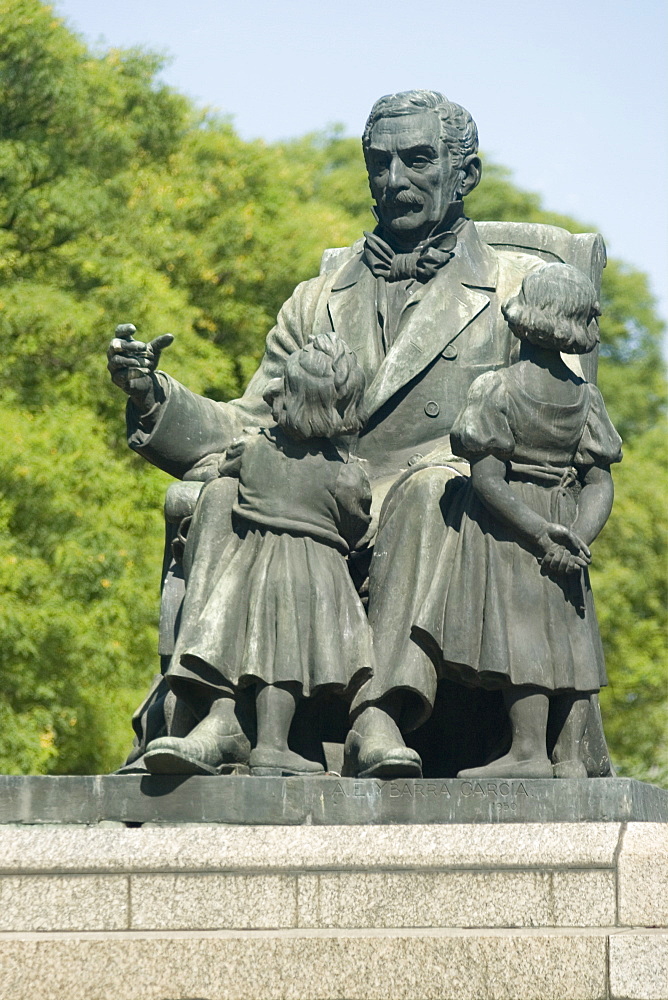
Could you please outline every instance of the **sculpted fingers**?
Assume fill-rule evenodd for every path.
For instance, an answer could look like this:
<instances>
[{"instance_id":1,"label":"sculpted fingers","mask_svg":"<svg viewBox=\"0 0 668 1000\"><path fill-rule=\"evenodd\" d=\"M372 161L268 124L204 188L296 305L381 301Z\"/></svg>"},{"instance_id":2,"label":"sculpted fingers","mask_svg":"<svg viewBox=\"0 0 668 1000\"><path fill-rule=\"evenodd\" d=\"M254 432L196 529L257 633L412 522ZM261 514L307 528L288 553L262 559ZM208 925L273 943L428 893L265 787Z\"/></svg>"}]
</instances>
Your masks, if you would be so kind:
<instances>
[{"instance_id":1,"label":"sculpted fingers","mask_svg":"<svg viewBox=\"0 0 668 1000\"><path fill-rule=\"evenodd\" d=\"M150 383L149 370L136 359L125 357L121 355L114 355L109 358L107 366L114 384L125 391L133 393L142 389L142 380L147 378Z\"/></svg>"},{"instance_id":2,"label":"sculpted fingers","mask_svg":"<svg viewBox=\"0 0 668 1000\"><path fill-rule=\"evenodd\" d=\"M130 356L118 353L109 354L107 368L112 374L116 372L132 369L143 368L148 370L145 360L142 356Z\"/></svg>"},{"instance_id":3,"label":"sculpted fingers","mask_svg":"<svg viewBox=\"0 0 668 1000\"><path fill-rule=\"evenodd\" d=\"M169 334L164 334L153 339L150 343L146 345L146 354L147 363L151 371L155 370L158 364L162 350L171 345L174 339L173 335Z\"/></svg>"},{"instance_id":4,"label":"sculpted fingers","mask_svg":"<svg viewBox=\"0 0 668 1000\"><path fill-rule=\"evenodd\" d=\"M136 340L129 341L117 338L112 339L108 354L118 354L137 359L141 365L152 371L157 365L161 352L173 342L174 338L172 334L163 334L147 343Z\"/></svg>"},{"instance_id":5,"label":"sculpted fingers","mask_svg":"<svg viewBox=\"0 0 668 1000\"><path fill-rule=\"evenodd\" d=\"M573 548L577 555L582 561L582 565L587 565L591 563L591 551L584 541L573 531L569 531L571 542Z\"/></svg>"},{"instance_id":6,"label":"sculpted fingers","mask_svg":"<svg viewBox=\"0 0 668 1000\"><path fill-rule=\"evenodd\" d=\"M132 340L133 336L136 331L136 327L132 323L118 324L115 330L115 337L128 340Z\"/></svg>"},{"instance_id":7,"label":"sculpted fingers","mask_svg":"<svg viewBox=\"0 0 668 1000\"><path fill-rule=\"evenodd\" d=\"M174 340L174 335L167 333L153 339L148 346L156 356L159 356L162 350L170 346Z\"/></svg>"},{"instance_id":8,"label":"sculpted fingers","mask_svg":"<svg viewBox=\"0 0 668 1000\"><path fill-rule=\"evenodd\" d=\"M145 351L131 355L121 354L115 355L115 362L111 358L107 367L114 363L117 371L123 370L128 378L133 379L150 374L155 368L155 360Z\"/></svg>"},{"instance_id":9,"label":"sculpted fingers","mask_svg":"<svg viewBox=\"0 0 668 1000\"><path fill-rule=\"evenodd\" d=\"M588 564L591 560L591 554L588 547L576 533L564 525L557 523L549 523L546 528L543 538L544 543L549 539L552 544L564 548L579 559L586 561L578 564ZM552 546L546 546L549 552Z\"/></svg>"},{"instance_id":10,"label":"sculpted fingers","mask_svg":"<svg viewBox=\"0 0 668 1000\"><path fill-rule=\"evenodd\" d=\"M541 565L546 572L552 573L553 566L558 561L560 553L560 547L556 546L548 551L540 560Z\"/></svg>"},{"instance_id":11,"label":"sculpted fingers","mask_svg":"<svg viewBox=\"0 0 668 1000\"><path fill-rule=\"evenodd\" d=\"M136 327L132 324L127 323L117 325L114 333L114 337L111 342L108 349L108 355L125 351L132 351L139 342L134 341L133 335L136 331Z\"/></svg>"},{"instance_id":12,"label":"sculpted fingers","mask_svg":"<svg viewBox=\"0 0 668 1000\"><path fill-rule=\"evenodd\" d=\"M591 553L588 547L580 537L576 533L569 529L568 530L568 543L571 551L584 560L587 565L591 561Z\"/></svg>"},{"instance_id":13,"label":"sculpted fingers","mask_svg":"<svg viewBox=\"0 0 668 1000\"><path fill-rule=\"evenodd\" d=\"M563 546L556 546L545 555L541 561L543 568L550 576L555 577L579 571L582 568L587 565L586 560L581 556L573 553Z\"/></svg>"},{"instance_id":14,"label":"sculpted fingers","mask_svg":"<svg viewBox=\"0 0 668 1000\"><path fill-rule=\"evenodd\" d=\"M123 356L130 359L138 360L146 356L147 345L140 341L133 341L129 342L115 337L110 343L107 352L107 357L110 359L116 356Z\"/></svg>"},{"instance_id":15,"label":"sculpted fingers","mask_svg":"<svg viewBox=\"0 0 668 1000\"><path fill-rule=\"evenodd\" d=\"M107 366L113 382L127 393L141 406L152 397L153 382L151 377L157 366L161 351L170 345L175 338L170 334L160 335L148 343L133 338L137 328L132 324L121 324L116 327L115 334L107 351Z\"/></svg>"},{"instance_id":16,"label":"sculpted fingers","mask_svg":"<svg viewBox=\"0 0 668 1000\"><path fill-rule=\"evenodd\" d=\"M569 553L567 561L563 562L560 568L560 572L564 574L572 574L578 572L588 564L586 562L582 557Z\"/></svg>"},{"instance_id":17,"label":"sculpted fingers","mask_svg":"<svg viewBox=\"0 0 668 1000\"><path fill-rule=\"evenodd\" d=\"M564 547L559 553L557 559L553 563L553 571L559 575L567 573L570 567L571 572L575 567L572 563L574 556Z\"/></svg>"},{"instance_id":18,"label":"sculpted fingers","mask_svg":"<svg viewBox=\"0 0 668 1000\"><path fill-rule=\"evenodd\" d=\"M127 357L139 357L145 354L147 347L145 343L139 340L135 340L133 335L136 331L136 327L130 323L126 323L117 325L115 330L115 334L109 345L107 352L107 356L110 361L113 356L118 355L124 355Z\"/></svg>"}]
</instances>

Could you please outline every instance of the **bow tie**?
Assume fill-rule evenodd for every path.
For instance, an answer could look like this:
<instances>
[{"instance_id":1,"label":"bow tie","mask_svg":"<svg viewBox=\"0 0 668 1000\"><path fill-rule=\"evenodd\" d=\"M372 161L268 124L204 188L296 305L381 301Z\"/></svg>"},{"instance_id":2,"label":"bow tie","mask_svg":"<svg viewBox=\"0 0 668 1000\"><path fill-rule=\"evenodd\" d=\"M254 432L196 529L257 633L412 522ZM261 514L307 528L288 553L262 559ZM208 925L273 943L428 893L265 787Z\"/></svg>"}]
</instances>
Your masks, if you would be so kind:
<instances>
[{"instance_id":1,"label":"bow tie","mask_svg":"<svg viewBox=\"0 0 668 1000\"><path fill-rule=\"evenodd\" d=\"M367 265L375 277L382 277L388 282L413 279L425 284L446 264L452 259L457 242L457 236L467 221L463 208L463 201L459 199L449 204L443 219L429 237L419 243L413 251L406 253L396 252L388 241L384 240L378 233L383 231L377 207L372 207L372 211L380 225L373 233L364 232L365 244L363 256Z\"/></svg>"},{"instance_id":2,"label":"bow tie","mask_svg":"<svg viewBox=\"0 0 668 1000\"><path fill-rule=\"evenodd\" d=\"M390 283L406 279L415 279L422 283L428 282L454 255L454 249L457 243L457 235L453 232L449 231L424 240L414 251L406 253L396 253L388 243L375 233L365 232L364 259L375 277L382 277Z\"/></svg>"}]
</instances>

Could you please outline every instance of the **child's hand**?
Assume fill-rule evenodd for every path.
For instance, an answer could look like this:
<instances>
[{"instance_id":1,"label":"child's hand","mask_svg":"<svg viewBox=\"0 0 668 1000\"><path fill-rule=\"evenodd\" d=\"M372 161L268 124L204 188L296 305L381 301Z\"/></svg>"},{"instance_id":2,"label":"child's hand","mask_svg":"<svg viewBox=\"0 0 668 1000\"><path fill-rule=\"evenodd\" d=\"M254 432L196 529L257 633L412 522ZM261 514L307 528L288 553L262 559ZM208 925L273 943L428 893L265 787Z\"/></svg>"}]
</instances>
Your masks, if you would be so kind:
<instances>
[{"instance_id":1,"label":"child's hand","mask_svg":"<svg viewBox=\"0 0 668 1000\"><path fill-rule=\"evenodd\" d=\"M576 572L588 564L582 557L575 555L563 546L555 546L552 550L541 559L541 565L550 576L555 577Z\"/></svg>"},{"instance_id":2,"label":"child's hand","mask_svg":"<svg viewBox=\"0 0 668 1000\"><path fill-rule=\"evenodd\" d=\"M240 474L241 460L245 447L245 441L242 439L236 439L231 442L224 455L219 456L218 469L218 475L221 477L236 477Z\"/></svg>"},{"instance_id":3,"label":"child's hand","mask_svg":"<svg viewBox=\"0 0 668 1000\"><path fill-rule=\"evenodd\" d=\"M589 549L586 545L573 531L562 525L548 522L543 533L536 542L543 553L541 564L551 576L558 576L563 574L576 572L585 567L591 562L591 554Z\"/></svg>"},{"instance_id":4,"label":"child's hand","mask_svg":"<svg viewBox=\"0 0 668 1000\"><path fill-rule=\"evenodd\" d=\"M187 472L183 476L184 481L192 481L207 482L218 477L218 467L219 461L223 456L218 453L213 453L200 460Z\"/></svg>"},{"instance_id":5,"label":"child's hand","mask_svg":"<svg viewBox=\"0 0 668 1000\"><path fill-rule=\"evenodd\" d=\"M228 460L232 461L240 457L243 453L246 443L244 438L237 438L232 441L227 449L223 460Z\"/></svg>"}]
</instances>

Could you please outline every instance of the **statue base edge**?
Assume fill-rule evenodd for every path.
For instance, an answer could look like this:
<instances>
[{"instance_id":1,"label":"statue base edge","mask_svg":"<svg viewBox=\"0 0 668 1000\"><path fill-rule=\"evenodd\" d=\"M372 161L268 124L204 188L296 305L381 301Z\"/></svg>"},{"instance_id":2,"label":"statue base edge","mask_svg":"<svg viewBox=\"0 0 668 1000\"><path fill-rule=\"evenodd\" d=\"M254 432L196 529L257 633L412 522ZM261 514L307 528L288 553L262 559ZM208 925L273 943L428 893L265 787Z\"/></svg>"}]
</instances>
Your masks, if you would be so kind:
<instances>
[{"instance_id":1,"label":"statue base edge","mask_svg":"<svg viewBox=\"0 0 668 1000\"><path fill-rule=\"evenodd\" d=\"M102 775L96 776L0 776L0 824L95 824L106 821L131 824L215 823L233 825L354 825L540 822L668 822L668 790L630 778L468 780L458 779L430 779L362 780L328 775L319 777L265 778L243 776L207 777L203 776Z\"/></svg>"}]
</instances>

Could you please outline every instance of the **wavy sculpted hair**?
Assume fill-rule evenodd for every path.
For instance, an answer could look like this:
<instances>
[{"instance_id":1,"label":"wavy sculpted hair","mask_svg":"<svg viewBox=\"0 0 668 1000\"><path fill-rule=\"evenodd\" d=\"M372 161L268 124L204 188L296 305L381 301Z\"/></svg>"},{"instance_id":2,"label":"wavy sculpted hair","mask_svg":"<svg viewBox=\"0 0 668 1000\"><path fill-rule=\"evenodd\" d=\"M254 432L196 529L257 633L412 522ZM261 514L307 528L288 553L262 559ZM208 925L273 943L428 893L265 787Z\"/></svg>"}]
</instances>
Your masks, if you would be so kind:
<instances>
[{"instance_id":1,"label":"wavy sculpted hair","mask_svg":"<svg viewBox=\"0 0 668 1000\"><path fill-rule=\"evenodd\" d=\"M446 144L451 160L455 167L460 168L468 156L478 152L478 132L476 124L469 112L460 105L450 101L440 92L429 90L413 90L382 96L372 107L363 132L362 143L365 154L370 144L371 132L376 122L383 118L398 117L431 110L438 114L440 122L440 134L442 141Z\"/></svg>"},{"instance_id":2,"label":"wavy sculpted hair","mask_svg":"<svg viewBox=\"0 0 668 1000\"><path fill-rule=\"evenodd\" d=\"M597 325L592 322L600 313L595 289L589 278L579 269L563 263L549 263L526 275L523 280L520 292L502 306L502 313L515 335L536 345L565 353L580 354L590 352L599 341Z\"/></svg>"},{"instance_id":3,"label":"wavy sculpted hair","mask_svg":"<svg viewBox=\"0 0 668 1000\"><path fill-rule=\"evenodd\" d=\"M287 434L298 439L327 438L359 432L365 421L363 400L366 383L365 375L354 354L341 339L332 334L311 335L308 344L287 356L283 378L273 380L268 387L264 397L271 407L274 419Z\"/></svg>"}]
</instances>

